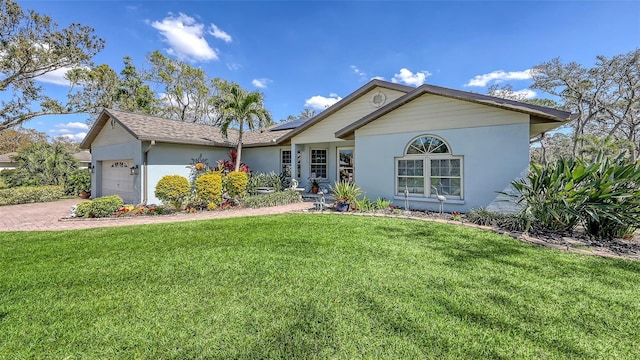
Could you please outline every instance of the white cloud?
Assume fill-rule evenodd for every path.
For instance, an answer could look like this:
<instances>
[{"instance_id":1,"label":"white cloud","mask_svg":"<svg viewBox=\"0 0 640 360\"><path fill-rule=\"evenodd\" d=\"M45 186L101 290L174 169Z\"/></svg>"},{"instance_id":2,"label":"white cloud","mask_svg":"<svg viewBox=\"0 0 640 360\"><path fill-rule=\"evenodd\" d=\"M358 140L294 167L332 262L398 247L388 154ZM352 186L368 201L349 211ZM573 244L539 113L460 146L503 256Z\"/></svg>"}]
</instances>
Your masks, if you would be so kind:
<instances>
[{"instance_id":1,"label":"white cloud","mask_svg":"<svg viewBox=\"0 0 640 360\"><path fill-rule=\"evenodd\" d=\"M57 124L56 126L57 128L70 129L77 129L88 130L89 128L89 126L87 124L79 122L68 122L70 123L62 124Z\"/></svg>"},{"instance_id":2,"label":"white cloud","mask_svg":"<svg viewBox=\"0 0 640 360\"><path fill-rule=\"evenodd\" d=\"M72 69L68 67L62 67L64 68L57 69L37 77L35 79L42 82L54 84L59 85L67 86L71 83L64 77L66 73Z\"/></svg>"},{"instance_id":3,"label":"white cloud","mask_svg":"<svg viewBox=\"0 0 640 360\"><path fill-rule=\"evenodd\" d=\"M506 72L502 70L494 71L490 73L475 76L470 81L463 86L470 86L483 87L487 86L490 82L494 82L499 83L506 80L526 80L531 79L532 75L531 69L529 69L522 71Z\"/></svg>"},{"instance_id":4,"label":"white cloud","mask_svg":"<svg viewBox=\"0 0 640 360\"><path fill-rule=\"evenodd\" d=\"M71 134L63 134L59 136L62 137L69 139L73 141L79 142L83 140L87 134L86 132L79 132L81 133Z\"/></svg>"},{"instance_id":5,"label":"white cloud","mask_svg":"<svg viewBox=\"0 0 640 360\"><path fill-rule=\"evenodd\" d=\"M89 127L87 124L79 122L71 122L67 123L61 123L55 125L56 129L48 130L55 136L63 137L73 141L82 141L86 135ZM80 130L86 130L84 131L77 132Z\"/></svg>"},{"instance_id":6,"label":"white cloud","mask_svg":"<svg viewBox=\"0 0 640 360\"><path fill-rule=\"evenodd\" d=\"M366 80L367 74L356 66L357 65L351 65L350 67L353 72L357 75L359 76L360 80Z\"/></svg>"},{"instance_id":7,"label":"white cloud","mask_svg":"<svg viewBox=\"0 0 640 360\"><path fill-rule=\"evenodd\" d=\"M173 16L170 12L169 16L160 21L155 21L151 23L152 27L160 31L161 35L165 38L164 40L170 47L167 52L181 60L198 61L203 61L218 60L217 52L210 46L204 36L204 25L196 22L193 18L181 13L177 16Z\"/></svg>"},{"instance_id":8,"label":"white cloud","mask_svg":"<svg viewBox=\"0 0 640 360\"><path fill-rule=\"evenodd\" d=\"M228 43L232 42L232 38L230 35L219 28L214 24L211 24L209 34Z\"/></svg>"},{"instance_id":9,"label":"white cloud","mask_svg":"<svg viewBox=\"0 0 640 360\"><path fill-rule=\"evenodd\" d=\"M529 89L525 89L514 91L507 91L498 89L489 94L489 95L497 97L505 98L519 101L531 99L535 98L538 94L534 91Z\"/></svg>"},{"instance_id":10,"label":"white cloud","mask_svg":"<svg viewBox=\"0 0 640 360\"><path fill-rule=\"evenodd\" d=\"M258 88L266 88L268 83L270 83L273 81L267 78L261 78L259 79L253 79L252 82L253 85Z\"/></svg>"},{"instance_id":11,"label":"white cloud","mask_svg":"<svg viewBox=\"0 0 640 360\"><path fill-rule=\"evenodd\" d=\"M229 70L232 71L236 71L243 67L242 66L241 64L233 63L227 63L226 65Z\"/></svg>"},{"instance_id":12,"label":"white cloud","mask_svg":"<svg viewBox=\"0 0 640 360\"><path fill-rule=\"evenodd\" d=\"M308 107L319 110L323 110L329 107L342 99L337 94L331 93L328 98L320 95L313 96L305 101L305 106Z\"/></svg>"},{"instance_id":13,"label":"white cloud","mask_svg":"<svg viewBox=\"0 0 640 360\"><path fill-rule=\"evenodd\" d=\"M427 71L419 71L415 73L415 74L406 68L402 68L399 73L394 75L391 81L394 83L403 83L409 85L415 86L419 86L425 83L427 77L431 75L431 73Z\"/></svg>"},{"instance_id":14,"label":"white cloud","mask_svg":"<svg viewBox=\"0 0 640 360\"><path fill-rule=\"evenodd\" d=\"M379 80L386 81L386 79L384 77L380 76L375 76L370 79L371 80Z\"/></svg>"}]
</instances>

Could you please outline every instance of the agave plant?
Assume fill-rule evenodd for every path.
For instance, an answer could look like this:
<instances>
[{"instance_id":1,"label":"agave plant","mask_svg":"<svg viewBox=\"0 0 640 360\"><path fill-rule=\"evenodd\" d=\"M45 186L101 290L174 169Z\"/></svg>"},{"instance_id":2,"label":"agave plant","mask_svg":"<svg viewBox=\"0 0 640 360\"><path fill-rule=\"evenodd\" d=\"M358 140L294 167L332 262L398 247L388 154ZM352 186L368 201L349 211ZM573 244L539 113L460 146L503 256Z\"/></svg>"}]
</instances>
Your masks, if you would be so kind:
<instances>
[{"instance_id":1,"label":"agave plant","mask_svg":"<svg viewBox=\"0 0 640 360\"><path fill-rule=\"evenodd\" d=\"M345 203L354 204L358 197L359 197L363 194L361 189L353 182L345 181L336 181L333 186L330 186L330 190L338 203Z\"/></svg>"}]
</instances>

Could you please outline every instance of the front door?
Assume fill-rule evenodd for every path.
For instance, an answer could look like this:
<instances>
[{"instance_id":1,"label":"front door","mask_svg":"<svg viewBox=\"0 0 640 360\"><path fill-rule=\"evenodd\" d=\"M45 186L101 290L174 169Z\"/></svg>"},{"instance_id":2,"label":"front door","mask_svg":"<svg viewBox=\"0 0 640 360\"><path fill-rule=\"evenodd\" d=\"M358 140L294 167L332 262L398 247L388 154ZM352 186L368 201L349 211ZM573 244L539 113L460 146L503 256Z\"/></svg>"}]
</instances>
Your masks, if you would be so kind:
<instances>
[{"instance_id":1,"label":"front door","mask_svg":"<svg viewBox=\"0 0 640 360\"><path fill-rule=\"evenodd\" d=\"M354 181L354 167L355 163L354 158L354 147L338 147L337 150L337 172L339 181Z\"/></svg>"}]
</instances>

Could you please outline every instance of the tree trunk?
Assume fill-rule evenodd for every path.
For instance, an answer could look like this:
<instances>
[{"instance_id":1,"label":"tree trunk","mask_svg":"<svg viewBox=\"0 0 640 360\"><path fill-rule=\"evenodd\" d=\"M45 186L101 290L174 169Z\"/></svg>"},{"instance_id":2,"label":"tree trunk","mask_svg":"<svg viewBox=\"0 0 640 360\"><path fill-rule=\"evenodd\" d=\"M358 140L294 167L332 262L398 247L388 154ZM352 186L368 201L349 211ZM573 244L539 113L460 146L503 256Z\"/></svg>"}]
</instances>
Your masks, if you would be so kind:
<instances>
[{"instance_id":1,"label":"tree trunk","mask_svg":"<svg viewBox=\"0 0 640 360\"><path fill-rule=\"evenodd\" d=\"M242 128L242 124L240 124L240 129L238 135L238 141L236 158L235 167L235 172L239 171L241 161L242 141L242 134L243 136Z\"/></svg>"}]
</instances>

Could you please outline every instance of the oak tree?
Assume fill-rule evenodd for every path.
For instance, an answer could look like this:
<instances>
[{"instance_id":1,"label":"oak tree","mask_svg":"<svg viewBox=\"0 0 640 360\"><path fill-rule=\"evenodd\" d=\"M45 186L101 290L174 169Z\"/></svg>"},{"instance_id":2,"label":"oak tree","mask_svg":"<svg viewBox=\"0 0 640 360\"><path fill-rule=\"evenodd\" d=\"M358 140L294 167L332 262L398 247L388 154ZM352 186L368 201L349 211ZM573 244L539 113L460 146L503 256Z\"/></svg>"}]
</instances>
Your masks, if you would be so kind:
<instances>
[{"instance_id":1,"label":"oak tree","mask_svg":"<svg viewBox=\"0 0 640 360\"><path fill-rule=\"evenodd\" d=\"M104 48L104 40L96 36L93 28L76 23L61 27L48 16L40 14L32 10L23 11L17 2L10 0L0 0L0 92L2 96L0 103L0 131L13 127L35 117L43 115L77 113L83 110L62 102L45 94L42 87L36 83L35 78L56 70L89 66L91 58Z\"/></svg>"}]
</instances>

